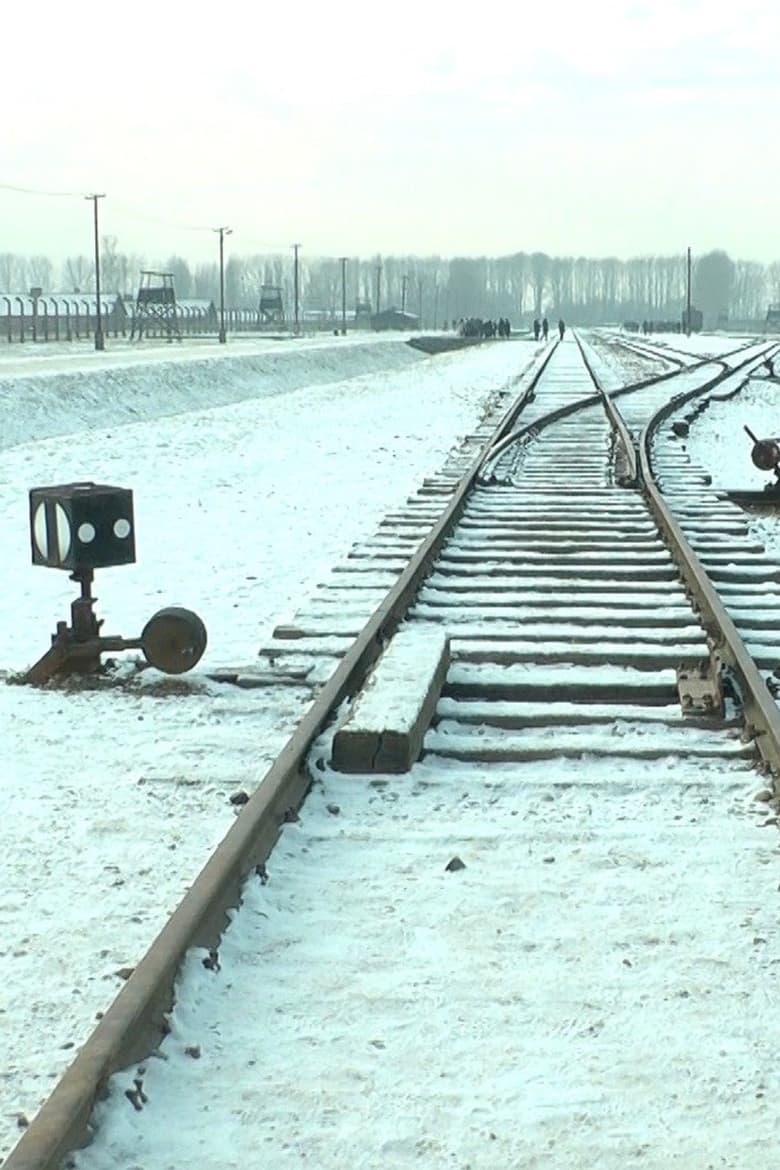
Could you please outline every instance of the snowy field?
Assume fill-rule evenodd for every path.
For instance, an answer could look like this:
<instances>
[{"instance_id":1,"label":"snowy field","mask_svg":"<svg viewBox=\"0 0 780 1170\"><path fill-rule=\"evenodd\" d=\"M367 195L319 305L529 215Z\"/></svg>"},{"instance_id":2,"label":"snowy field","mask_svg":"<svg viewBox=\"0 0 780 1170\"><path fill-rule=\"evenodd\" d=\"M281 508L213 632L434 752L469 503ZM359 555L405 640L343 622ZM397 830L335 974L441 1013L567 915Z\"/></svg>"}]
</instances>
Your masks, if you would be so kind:
<instances>
[{"instance_id":1,"label":"snowy field","mask_svg":"<svg viewBox=\"0 0 780 1170\"><path fill-rule=\"evenodd\" d=\"M64 355L66 371L57 374L58 360L0 350L0 542L6 561L0 616L0 671L23 671L45 651L57 619L67 619L75 590L65 573L31 566L26 493L33 486L89 479L134 490L138 564L97 572L95 591L106 634L137 635L151 614L164 605L182 603L201 614L210 635L200 667L173 687L156 671L94 692L0 687L0 718L4 732L0 842L0 982L0 1156L18 1138L17 1114L32 1115L121 984L121 973L141 956L235 815L228 797L239 789L252 790L295 726L310 696L297 690L244 691L209 684L204 671L255 663L258 646L346 552L444 462L445 457L537 350L526 343L495 344L429 360L399 340L347 339L281 345L234 343L204 356L202 347L164 347L154 353Z\"/></svg>"},{"instance_id":2,"label":"snowy field","mask_svg":"<svg viewBox=\"0 0 780 1170\"><path fill-rule=\"evenodd\" d=\"M17 354L0 357L0 529L8 576L0 609L0 670L22 670L44 651L56 619L67 617L73 589L65 574L30 566L26 489L85 477L134 489L139 564L98 573L96 588L105 633L137 634L154 609L179 602L200 612L210 633L207 654L184 688L170 688L155 671L93 691L0 689L8 761L1 777L5 815L0 825L0 921L5 941L0 968L0 1156L18 1137L17 1114L32 1115L120 985L122 970L137 961L233 817L229 795L255 785L296 723L309 695L304 691L274 692L272 708L262 692L233 692L207 682L204 670L248 664L276 621L288 616L353 542L370 535L379 519L441 465L449 448L472 428L496 390L506 386L535 352L533 344L497 344L430 361L395 341L285 343L285 355L237 342L218 355L195 347L162 347L149 364L134 353L89 356L49 360L45 376ZM733 441L744 420L760 434L771 433L777 384L756 380L752 416L743 418L745 398L706 411L693 428L689 447L697 461L708 464L695 442L712 451L732 487L752 479L748 440ZM463 1165L441 1146L417 1151L404 1135L383 1135L387 1166L413 1155L428 1165ZM511 1144L471 1153L474 1166L505 1167L500 1151L523 1149ZM719 353L737 344L726 338L694 339L699 352ZM316 804L306 834L321 835L328 815ZM753 819L748 819L738 865L749 866ZM466 1036L453 1048L453 1060L470 1068ZM367 1039L381 1053L388 1038L378 1030ZM695 950L701 943L694 929L679 945ZM476 1122L468 1132L476 1142L504 1139L484 1136ZM676 849L671 823L659 848ZM501 1029L501 1013L485 1017L485 1027ZM686 1168L708 1165L690 1150ZM128 1148L123 1168L142 1164ZM631 794L615 815L631 816ZM497 809L497 818L514 816L510 803ZM431 1054L443 1039L430 1031ZM447 911L457 917L457 895Z\"/></svg>"}]
</instances>

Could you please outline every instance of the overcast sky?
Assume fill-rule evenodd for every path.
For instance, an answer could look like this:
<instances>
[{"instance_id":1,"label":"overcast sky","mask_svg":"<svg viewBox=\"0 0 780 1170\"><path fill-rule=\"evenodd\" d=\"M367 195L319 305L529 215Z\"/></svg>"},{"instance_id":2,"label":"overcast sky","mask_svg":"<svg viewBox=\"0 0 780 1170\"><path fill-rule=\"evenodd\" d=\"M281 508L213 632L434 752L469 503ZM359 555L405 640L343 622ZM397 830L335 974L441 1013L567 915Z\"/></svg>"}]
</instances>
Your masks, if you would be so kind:
<instances>
[{"instance_id":1,"label":"overcast sky","mask_svg":"<svg viewBox=\"0 0 780 1170\"><path fill-rule=\"evenodd\" d=\"M780 259L780 156L777 114L780 104L780 18L769 0L646 2L626 0L435 4L428 0L316 0L227 0L222 4L156 0L39 0L33 5L7 3L3 11L3 103L0 184L60 192L103 192L100 232L118 236L120 249L162 259L175 252L195 262L217 258L215 225L235 228L228 247L242 253L285 249L299 241L305 254L505 254L516 250L623 256L725 247L735 258ZM77 198L24 195L0 188L0 251L47 253L56 259L91 250L91 206Z\"/></svg>"}]
</instances>

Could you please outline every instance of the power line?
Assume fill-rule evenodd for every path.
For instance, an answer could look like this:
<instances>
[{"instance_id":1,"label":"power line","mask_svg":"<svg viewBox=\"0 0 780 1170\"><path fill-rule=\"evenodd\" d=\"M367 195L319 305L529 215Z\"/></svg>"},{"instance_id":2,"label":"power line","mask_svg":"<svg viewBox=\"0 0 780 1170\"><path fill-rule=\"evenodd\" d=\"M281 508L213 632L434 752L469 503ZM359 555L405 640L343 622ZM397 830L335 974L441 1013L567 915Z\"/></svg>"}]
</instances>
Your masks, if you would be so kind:
<instances>
[{"instance_id":1,"label":"power line","mask_svg":"<svg viewBox=\"0 0 780 1170\"><path fill-rule=\"evenodd\" d=\"M136 211L123 202L111 199L112 214L118 213L127 218L135 219L179 230L197 232L207 232L212 230L211 225L193 225L178 223L158 217L146 215ZM12 184L0 183L0 189L22 194L47 197L80 198L91 198L83 192L77 192L53 191Z\"/></svg>"},{"instance_id":2,"label":"power line","mask_svg":"<svg viewBox=\"0 0 780 1170\"><path fill-rule=\"evenodd\" d=\"M183 224L156 216L151 216L135 210L121 201L112 200L112 213L116 211L122 217L139 221L151 223L172 229L195 233L210 232L214 230L213 225L205 225ZM281 255L287 252L287 245L276 242L262 241L238 228L244 243Z\"/></svg>"},{"instance_id":3,"label":"power line","mask_svg":"<svg viewBox=\"0 0 780 1170\"><path fill-rule=\"evenodd\" d=\"M187 224L156 216L147 214L135 209L131 204L111 198L111 216L148 223L173 230L191 233L205 233L214 231L212 224ZM0 182L0 190L40 197L73 198L81 199L90 196L82 191L54 191ZM280 257L286 253L288 246L278 241L274 242L258 239L248 232L239 229L243 242L266 253Z\"/></svg>"},{"instance_id":4,"label":"power line","mask_svg":"<svg viewBox=\"0 0 780 1170\"><path fill-rule=\"evenodd\" d=\"M49 197L78 198L83 198L83 192L75 192L53 191L26 187L4 183L0 183L0 189L29 195Z\"/></svg>"},{"instance_id":5,"label":"power line","mask_svg":"<svg viewBox=\"0 0 780 1170\"><path fill-rule=\"evenodd\" d=\"M112 211L117 211L123 217L159 225L177 230L192 232L209 232L214 229L210 225L197 225L177 223L155 216L147 215L128 208L128 205L118 201L112 200Z\"/></svg>"}]
</instances>

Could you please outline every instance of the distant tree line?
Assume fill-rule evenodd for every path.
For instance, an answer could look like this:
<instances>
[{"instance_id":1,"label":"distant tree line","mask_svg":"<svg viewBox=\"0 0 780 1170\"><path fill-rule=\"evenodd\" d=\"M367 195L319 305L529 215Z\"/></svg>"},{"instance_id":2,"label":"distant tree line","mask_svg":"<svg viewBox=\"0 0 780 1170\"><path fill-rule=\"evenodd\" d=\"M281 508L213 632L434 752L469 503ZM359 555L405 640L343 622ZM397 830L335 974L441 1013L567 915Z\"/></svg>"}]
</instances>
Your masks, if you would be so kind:
<instances>
[{"instance_id":1,"label":"distant tree line","mask_svg":"<svg viewBox=\"0 0 780 1170\"><path fill-rule=\"evenodd\" d=\"M686 256L645 256L628 259L551 256L543 252L519 253L500 257L381 256L349 259L346 268L346 304L350 317L359 301L375 309L402 305L429 326L468 317L521 319L544 314L587 326L631 320L678 319L687 302ZM731 259L724 251L714 251L694 258L691 302L704 313L706 323L764 320L768 303L780 303L780 260L767 264ZM117 237L104 235L101 242L101 288L106 292L134 296L142 268L174 273L177 298L219 299L219 269L216 262L191 266L184 257L173 255L161 260L119 251ZM86 255L69 256L58 269L45 255L26 256L0 252L0 291L21 293L38 286L45 292L94 291L94 262ZM230 255L225 264L225 300L228 308L257 308L262 285L279 286L288 315L293 313L293 263L291 255ZM342 266L338 258L306 257L302 250L299 269L299 302L302 309L317 309L338 317L342 304Z\"/></svg>"}]
</instances>

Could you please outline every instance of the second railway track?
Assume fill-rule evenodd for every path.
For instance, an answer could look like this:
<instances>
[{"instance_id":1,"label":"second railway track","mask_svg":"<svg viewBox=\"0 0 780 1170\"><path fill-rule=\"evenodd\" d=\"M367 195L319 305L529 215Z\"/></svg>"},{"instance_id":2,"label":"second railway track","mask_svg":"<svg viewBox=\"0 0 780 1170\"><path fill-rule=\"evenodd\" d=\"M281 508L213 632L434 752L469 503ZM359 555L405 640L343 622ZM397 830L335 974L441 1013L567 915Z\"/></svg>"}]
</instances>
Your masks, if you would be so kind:
<instances>
[{"instance_id":1,"label":"second railway track","mask_svg":"<svg viewBox=\"0 0 780 1170\"><path fill-rule=\"evenodd\" d=\"M420 505L419 529L408 517L346 568L349 582L329 586L265 653L278 669L307 663L322 687L318 702L339 720L313 713L232 830L228 856L217 854L6 1165L11 1170L52 1167L82 1136L94 1095L118 1064L141 1060L113 1078L110 1100L97 1108L95 1141L75 1158L79 1168L244 1165L254 1156L269 1166L407 1165L495 1167L513 1164L617 1167L641 1156L643 1165L698 1164L705 1115L709 1155L728 1151L733 1114L744 1119L743 1152L768 1153L772 1129L765 1105L780 1085L761 1012L766 978L779 954L765 868L776 856L776 840L759 834L767 812L758 795L756 723L744 734L744 678L725 677L709 611L684 578L643 492L624 486L626 467L580 351L569 341L555 349L512 442L502 446L419 555L420 562L353 645L366 603L381 593L382 566L396 571L440 507ZM333 738L357 686L348 671L366 668L400 617L408 638L446 630L450 656L420 759L407 775L343 775L333 768ZM167 1038L155 1037L180 955L192 943ZM632 399L631 426L674 391L668 384ZM243 908L216 946L223 907L236 903L239 878L258 866L243 888ZM680 374L686 388L724 373L714 365ZM690 535L708 552L712 516ZM401 700L396 679L386 692L388 709ZM720 545L740 533L725 526Z\"/></svg>"}]
</instances>

